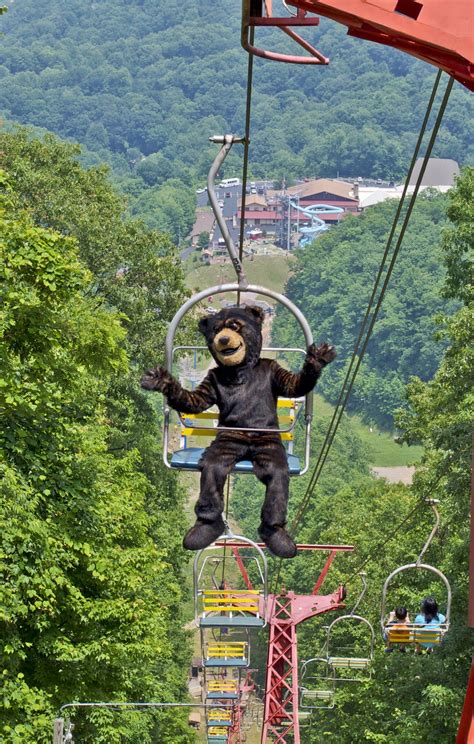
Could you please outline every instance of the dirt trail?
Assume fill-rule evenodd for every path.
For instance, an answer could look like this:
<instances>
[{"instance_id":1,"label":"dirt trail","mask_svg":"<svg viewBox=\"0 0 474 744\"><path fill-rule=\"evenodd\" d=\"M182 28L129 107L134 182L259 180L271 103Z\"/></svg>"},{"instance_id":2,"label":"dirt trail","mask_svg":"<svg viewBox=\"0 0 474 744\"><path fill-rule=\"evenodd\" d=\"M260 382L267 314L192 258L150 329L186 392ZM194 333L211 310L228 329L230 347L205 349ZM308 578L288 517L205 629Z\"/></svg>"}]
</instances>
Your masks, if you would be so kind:
<instances>
[{"instance_id":1,"label":"dirt trail","mask_svg":"<svg viewBox=\"0 0 474 744\"><path fill-rule=\"evenodd\" d=\"M391 483L402 483L406 485L411 485L415 471L415 466L397 466L395 467L373 467L372 471L378 478L382 478Z\"/></svg>"}]
</instances>

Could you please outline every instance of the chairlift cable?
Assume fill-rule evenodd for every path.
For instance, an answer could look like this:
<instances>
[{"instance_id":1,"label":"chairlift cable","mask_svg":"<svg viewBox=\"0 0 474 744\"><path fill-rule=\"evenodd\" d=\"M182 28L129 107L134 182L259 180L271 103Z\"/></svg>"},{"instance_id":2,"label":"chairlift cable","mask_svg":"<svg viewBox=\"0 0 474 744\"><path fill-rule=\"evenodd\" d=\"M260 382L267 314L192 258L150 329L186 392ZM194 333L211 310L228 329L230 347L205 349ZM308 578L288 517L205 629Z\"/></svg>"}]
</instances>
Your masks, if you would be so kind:
<instances>
[{"instance_id":1,"label":"chairlift cable","mask_svg":"<svg viewBox=\"0 0 474 744\"><path fill-rule=\"evenodd\" d=\"M321 448L320 453L313 472L313 477L320 464L324 452L327 445L341 405L356 357L359 351L360 346L382 277L384 271L395 232L404 203L412 173L421 147L441 77L441 70L439 70L435 80L425 115L409 168L404 187L393 221L385 249L364 318L360 327L359 333L352 354L349 366L344 379L334 412ZM296 529L298 517L298 513L291 528ZM311 488L312 480L307 488Z\"/></svg>"},{"instance_id":2,"label":"chairlift cable","mask_svg":"<svg viewBox=\"0 0 474 744\"><path fill-rule=\"evenodd\" d=\"M380 557L380 552L395 536L400 530L411 518L423 504L422 500L418 502L415 506L397 526L393 528L383 536L385 539L378 543L374 549L353 572L347 579L343 581L344 585L348 584L351 580L357 576L364 567L376 556ZM411 531L415 526L416 523L409 528L408 532Z\"/></svg>"},{"instance_id":3,"label":"chairlift cable","mask_svg":"<svg viewBox=\"0 0 474 744\"><path fill-rule=\"evenodd\" d=\"M251 105L252 99L253 73L253 67L254 55L250 52L248 56L247 81L246 104L245 124L244 145L243 172L242 175L241 215L240 224L239 249L239 260L243 263L243 249L245 225L245 218L246 196L248 167L250 136ZM250 31L250 40L252 45L254 40L254 28L252 27ZM240 305L240 291L237 294L237 305Z\"/></svg>"},{"instance_id":4,"label":"chairlift cable","mask_svg":"<svg viewBox=\"0 0 474 744\"><path fill-rule=\"evenodd\" d=\"M292 532L296 530L319 478L323 467L351 393L353 386L364 356L390 280L416 200L419 190L437 135L444 113L454 80L450 77L426 151L413 193L410 199L407 209L386 275L361 348L359 350L359 339L353 354L350 367L356 364L352 375L348 374L346 379L350 379L340 407L333 417L335 423L327 438L327 445L325 449L322 448L309 484L298 513L291 527ZM402 208L398 208L390 234L386 252L389 248L396 228L396 224ZM430 109L435 97L431 96L425 121L429 118ZM371 309L369 307L361 334L362 337L365 328L366 320ZM436 88L441 73L438 73L434 88ZM384 267L383 266L377 278L377 284ZM385 265L386 257L385 253L383 259ZM407 178L405 193L409 179ZM343 386L347 383L345 379Z\"/></svg>"},{"instance_id":5,"label":"chairlift cable","mask_svg":"<svg viewBox=\"0 0 474 744\"><path fill-rule=\"evenodd\" d=\"M449 79L427 147L413 193L410 199L407 209L376 305L366 332L367 323L381 278L403 206L402 200L406 195L409 182L416 160L431 112L442 72L438 71L435 81L408 174L400 203L395 216L370 300L341 390L335 411L331 420L309 483L298 510L290 528L290 533L294 534L309 503L320 476L336 434L364 356L397 259L416 199L445 111L454 80ZM280 559L274 586L278 585L282 564ZM365 340L359 350L359 346L365 331Z\"/></svg>"}]
</instances>

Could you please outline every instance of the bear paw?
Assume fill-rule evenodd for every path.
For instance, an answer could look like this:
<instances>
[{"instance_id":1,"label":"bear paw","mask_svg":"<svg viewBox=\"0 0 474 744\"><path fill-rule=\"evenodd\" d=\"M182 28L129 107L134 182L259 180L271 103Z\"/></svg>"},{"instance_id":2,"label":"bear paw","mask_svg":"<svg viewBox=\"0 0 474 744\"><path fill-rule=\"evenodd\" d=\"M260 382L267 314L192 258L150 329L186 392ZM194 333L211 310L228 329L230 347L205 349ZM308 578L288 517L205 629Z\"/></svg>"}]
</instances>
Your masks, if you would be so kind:
<instances>
[{"instance_id":1,"label":"bear paw","mask_svg":"<svg viewBox=\"0 0 474 744\"><path fill-rule=\"evenodd\" d=\"M141 379L141 387L147 390L157 390L163 392L165 391L167 387L173 379L170 373L164 367L158 367L148 371Z\"/></svg>"},{"instance_id":2,"label":"bear paw","mask_svg":"<svg viewBox=\"0 0 474 744\"><path fill-rule=\"evenodd\" d=\"M297 552L296 544L282 526L270 527L262 524L258 531L262 539L272 553L276 556L282 558L292 558L296 556Z\"/></svg>"},{"instance_id":3,"label":"bear paw","mask_svg":"<svg viewBox=\"0 0 474 744\"><path fill-rule=\"evenodd\" d=\"M219 537L225 533L225 525L222 517L218 517L216 521L210 522L205 520L197 519L195 524L186 534L183 540L183 547L188 550L199 550L204 548L216 541Z\"/></svg>"},{"instance_id":4,"label":"bear paw","mask_svg":"<svg viewBox=\"0 0 474 744\"><path fill-rule=\"evenodd\" d=\"M316 347L314 343L308 347L307 354L308 359L313 363L319 364L322 367L326 366L336 358L336 352L334 346L324 343Z\"/></svg>"}]
</instances>

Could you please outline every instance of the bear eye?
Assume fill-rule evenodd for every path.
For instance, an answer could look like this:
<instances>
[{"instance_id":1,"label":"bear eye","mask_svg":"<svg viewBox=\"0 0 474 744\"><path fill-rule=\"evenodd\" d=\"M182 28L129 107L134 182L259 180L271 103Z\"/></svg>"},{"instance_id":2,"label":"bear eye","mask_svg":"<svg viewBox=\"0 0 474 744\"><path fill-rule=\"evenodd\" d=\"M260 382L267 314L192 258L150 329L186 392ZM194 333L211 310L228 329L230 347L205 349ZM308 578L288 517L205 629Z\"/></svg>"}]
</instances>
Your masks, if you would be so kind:
<instances>
[{"instance_id":1,"label":"bear eye","mask_svg":"<svg viewBox=\"0 0 474 744\"><path fill-rule=\"evenodd\" d=\"M238 323L236 322L232 322L228 323L228 326L231 330L238 331L240 327Z\"/></svg>"}]
</instances>

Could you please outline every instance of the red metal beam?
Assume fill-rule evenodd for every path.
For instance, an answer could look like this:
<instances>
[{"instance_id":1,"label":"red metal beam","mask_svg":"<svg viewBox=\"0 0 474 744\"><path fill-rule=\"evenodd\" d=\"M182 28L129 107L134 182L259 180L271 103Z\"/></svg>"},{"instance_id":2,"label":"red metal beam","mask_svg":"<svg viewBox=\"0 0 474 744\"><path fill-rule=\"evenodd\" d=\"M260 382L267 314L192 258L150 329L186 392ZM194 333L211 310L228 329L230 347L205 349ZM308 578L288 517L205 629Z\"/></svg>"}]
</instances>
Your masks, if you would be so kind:
<instances>
[{"instance_id":1,"label":"red metal beam","mask_svg":"<svg viewBox=\"0 0 474 744\"><path fill-rule=\"evenodd\" d=\"M460 723L456 740L456 744L474 744L474 660L472 660L470 675L463 708Z\"/></svg>"},{"instance_id":2,"label":"red metal beam","mask_svg":"<svg viewBox=\"0 0 474 744\"><path fill-rule=\"evenodd\" d=\"M235 558L241 574L243 578L246 585L247 589L252 590L253 586L249 577L246 569L239 552L238 548L234 546L230 547Z\"/></svg>"},{"instance_id":3,"label":"red metal beam","mask_svg":"<svg viewBox=\"0 0 474 744\"><path fill-rule=\"evenodd\" d=\"M474 91L474 3L470 0L451 0L445 3L438 0L369 0L287 0L292 6L327 17L347 26L350 35L366 39L397 48L419 58L444 70L468 88Z\"/></svg>"},{"instance_id":4,"label":"red metal beam","mask_svg":"<svg viewBox=\"0 0 474 744\"><path fill-rule=\"evenodd\" d=\"M336 551L332 550L330 553L315 585L313 588L312 593L315 596L318 592L325 579L331 565L336 555Z\"/></svg>"},{"instance_id":5,"label":"red metal beam","mask_svg":"<svg viewBox=\"0 0 474 744\"><path fill-rule=\"evenodd\" d=\"M307 551L318 550L342 552L349 552L355 550L354 546L348 545L330 545L308 544L297 544L297 551ZM236 541L222 541L215 544L220 547L243 548L247 548L252 547L247 543ZM256 543L260 548L265 549L267 546L263 543Z\"/></svg>"}]
</instances>

